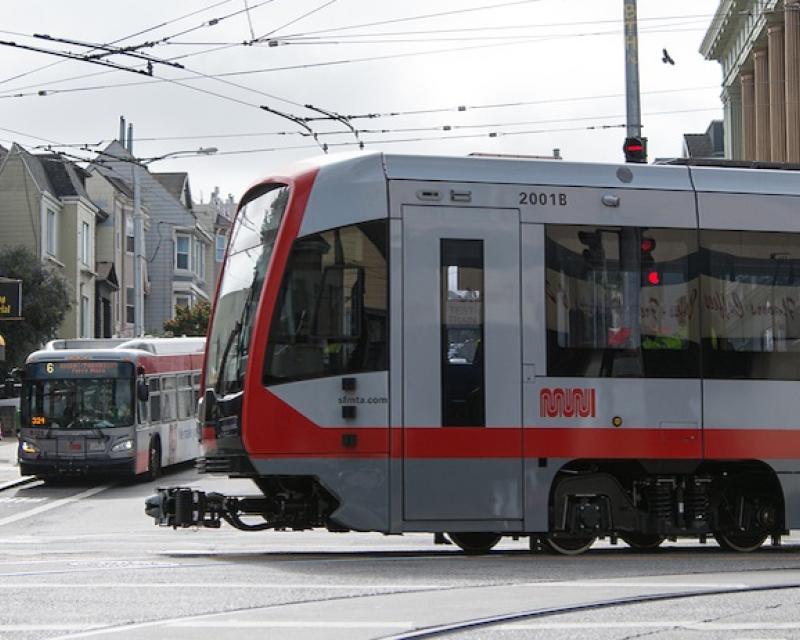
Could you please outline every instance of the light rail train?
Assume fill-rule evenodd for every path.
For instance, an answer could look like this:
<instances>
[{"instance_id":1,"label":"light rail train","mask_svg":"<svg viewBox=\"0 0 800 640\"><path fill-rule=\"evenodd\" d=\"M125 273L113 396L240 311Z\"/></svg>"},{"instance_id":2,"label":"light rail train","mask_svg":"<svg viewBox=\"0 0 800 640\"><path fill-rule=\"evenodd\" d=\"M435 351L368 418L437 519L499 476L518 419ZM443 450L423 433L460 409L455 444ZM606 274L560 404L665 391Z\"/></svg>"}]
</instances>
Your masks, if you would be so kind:
<instances>
[{"instance_id":1,"label":"light rail train","mask_svg":"<svg viewBox=\"0 0 800 640\"><path fill-rule=\"evenodd\" d=\"M712 536L727 550L750 551L800 525L800 174L787 170L686 166L615 165L485 158L455 158L369 154L308 163L250 188L237 215L212 318L200 412L205 451L200 470L253 479L258 491L246 496L228 496L181 487L164 488L147 501L146 510L160 525L217 527L223 520L242 529L314 528L385 532L445 532L466 552L486 552L503 536L530 536L531 544L570 555L584 551L600 536L622 539L635 548L654 548L667 538Z\"/></svg>"}]
</instances>

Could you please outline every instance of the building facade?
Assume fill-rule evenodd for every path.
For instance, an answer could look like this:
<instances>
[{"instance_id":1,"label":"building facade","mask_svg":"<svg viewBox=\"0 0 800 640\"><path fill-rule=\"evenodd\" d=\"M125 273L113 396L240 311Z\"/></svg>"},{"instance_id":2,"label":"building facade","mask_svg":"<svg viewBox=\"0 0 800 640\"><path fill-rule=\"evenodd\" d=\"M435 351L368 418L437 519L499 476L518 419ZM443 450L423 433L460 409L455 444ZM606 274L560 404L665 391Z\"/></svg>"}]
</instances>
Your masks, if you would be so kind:
<instances>
[{"instance_id":1,"label":"building facade","mask_svg":"<svg viewBox=\"0 0 800 640\"><path fill-rule=\"evenodd\" d=\"M220 189L216 187L208 203L195 204L194 208L201 226L213 236L214 240L213 252L209 255L207 262L208 273L211 277L208 290L215 294L223 263L228 240L236 210L237 205L231 193L224 201L220 196Z\"/></svg>"},{"instance_id":2,"label":"building facade","mask_svg":"<svg viewBox=\"0 0 800 640\"><path fill-rule=\"evenodd\" d=\"M199 300L209 300L207 256L211 255L213 236L201 226L193 210L188 178L187 174L151 174L119 141L114 141L100 153L94 167L100 174L121 180L133 191L134 179L139 183L142 205L149 212L150 224L145 234L144 251L149 287L144 303L144 333L161 333L165 321L174 318L176 305L192 305Z\"/></svg>"},{"instance_id":3,"label":"building facade","mask_svg":"<svg viewBox=\"0 0 800 640\"><path fill-rule=\"evenodd\" d=\"M102 223L106 216L91 200L86 190L87 172L59 156L44 154L31 154L15 143L0 160L0 223L4 232L0 235L0 246L26 246L48 266L66 279L70 292L70 307L58 332L61 338L90 337L94 335L98 311L102 322L102 309L116 286L114 272L107 270L98 272L95 253L95 239L96 225Z\"/></svg>"},{"instance_id":4,"label":"building facade","mask_svg":"<svg viewBox=\"0 0 800 640\"><path fill-rule=\"evenodd\" d=\"M134 330L133 215L133 191L122 179L102 174L93 169L86 181L86 189L92 200L105 215L105 219L96 226L96 256L98 273L114 273L119 287L110 294L107 308L102 300L95 332L95 337L133 337ZM146 207L142 207L145 229L149 229L149 215ZM143 276L145 296L150 289L145 265Z\"/></svg>"},{"instance_id":5,"label":"building facade","mask_svg":"<svg viewBox=\"0 0 800 640\"><path fill-rule=\"evenodd\" d=\"M800 163L800 0L722 0L699 50L708 59L720 61L723 77L722 96L725 112L725 156L730 159L775 162Z\"/></svg>"}]
</instances>

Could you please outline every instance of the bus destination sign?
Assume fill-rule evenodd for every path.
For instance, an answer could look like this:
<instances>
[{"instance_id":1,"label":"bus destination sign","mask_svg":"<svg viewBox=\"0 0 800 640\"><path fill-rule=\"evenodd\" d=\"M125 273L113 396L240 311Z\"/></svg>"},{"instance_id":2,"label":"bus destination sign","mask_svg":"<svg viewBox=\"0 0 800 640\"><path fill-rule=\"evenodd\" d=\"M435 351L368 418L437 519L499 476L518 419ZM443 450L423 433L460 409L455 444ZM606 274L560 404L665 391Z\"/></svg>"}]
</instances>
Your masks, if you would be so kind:
<instances>
[{"instance_id":1,"label":"bus destination sign","mask_svg":"<svg viewBox=\"0 0 800 640\"><path fill-rule=\"evenodd\" d=\"M125 362L117 362L86 360L77 360L73 361L64 361L42 362L31 365L29 371L29 376L36 379L47 378L123 378L132 376L132 364Z\"/></svg>"}]
</instances>

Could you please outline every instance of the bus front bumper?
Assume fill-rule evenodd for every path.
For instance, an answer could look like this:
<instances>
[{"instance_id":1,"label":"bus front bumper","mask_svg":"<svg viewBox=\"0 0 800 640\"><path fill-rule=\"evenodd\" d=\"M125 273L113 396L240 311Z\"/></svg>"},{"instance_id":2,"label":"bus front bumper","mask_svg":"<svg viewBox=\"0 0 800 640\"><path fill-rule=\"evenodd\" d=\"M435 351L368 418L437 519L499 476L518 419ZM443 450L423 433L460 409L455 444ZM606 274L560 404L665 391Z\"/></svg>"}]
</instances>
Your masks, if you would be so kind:
<instances>
[{"instance_id":1,"label":"bus front bumper","mask_svg":"<svg viewBox=\"0 0 800 640\"><path fill-rule=\"evenodd\" d=\"M26 476L50 477L57 476L84 476L99 475L132 476L135 471L135 461L129 458L123 459L105 459L101 460L87 459L26 459L20 456L19 463L21 475Z\"/></svg>"}]
</instances>

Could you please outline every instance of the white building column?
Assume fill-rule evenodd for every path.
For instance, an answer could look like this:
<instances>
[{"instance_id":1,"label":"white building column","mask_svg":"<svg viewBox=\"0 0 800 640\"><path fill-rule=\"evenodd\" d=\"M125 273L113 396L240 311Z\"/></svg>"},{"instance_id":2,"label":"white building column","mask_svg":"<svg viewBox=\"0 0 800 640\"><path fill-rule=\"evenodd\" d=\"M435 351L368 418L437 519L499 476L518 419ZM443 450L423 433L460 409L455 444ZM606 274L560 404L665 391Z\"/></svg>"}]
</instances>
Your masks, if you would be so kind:
<instances>
[{"instance_id":1,"label":"white building column","mask_svg":"<svg viewBox=\"0 0 800 640\"><path fill-rule=\"evenodd\" d=\"M786 161L800 164L800 3L787 1L784 11L785 68L786 137Z\"/></svg>"},{"instance_id":2,"label":"white building column","mask_svg":"<svg viewBox=\"0 0 800 640\"><path fill-rule=\"evenodd\" d=\"M764 48L754 50L754 75L755 97L754 109L755 113L755 159L761 161L769 161L771 157L770 148L770 119L769 86L768 53Z\"/></svg>"},{"instance_id":3,"label":"white building column","mask_svg":"<svg viewBox=\"0 0 800 640\"><path fill-rule=\"evenodd\" d=\"M768 56L769 78L770 130L770 159L774 162L784 162L786 158L786 116L785 93L785 71L784 56L785 52L784 35L784 29L782 24L770 24L768 28Z\"/></svg>"},{"instance_id":4,"label":"white building column","mask_svg":"<svg viewBox=\"0 0 800 640\"><path fill-rule=\"evenodd\" d=\"M756 146L755 125L756 121L755 114L755 99L754 76L752 71L741 72L740 78L741 88L742 136L741 159L748 160L755 160Z\"/></svg>"}]
</instances>

